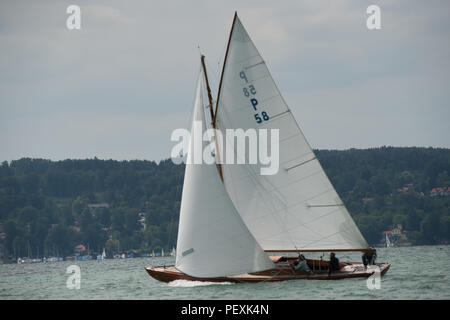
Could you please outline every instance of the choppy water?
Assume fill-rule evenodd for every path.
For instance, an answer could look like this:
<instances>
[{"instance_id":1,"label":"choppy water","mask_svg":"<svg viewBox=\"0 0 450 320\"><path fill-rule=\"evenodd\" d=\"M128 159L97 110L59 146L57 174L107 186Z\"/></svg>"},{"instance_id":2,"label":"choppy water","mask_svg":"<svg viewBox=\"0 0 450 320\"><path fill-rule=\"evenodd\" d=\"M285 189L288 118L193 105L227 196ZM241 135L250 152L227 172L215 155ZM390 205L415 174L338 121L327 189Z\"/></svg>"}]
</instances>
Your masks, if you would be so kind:
<instances>
[{"instance_id":1,"label":"choppy water","mask_svg":"<svg viewBox=\"0 0 450 320\"><path fill-rule=\"evenodd\" d=\"M144 267L152 265L173 264L175 258L144 258L91 261L72 261L45 263L0 265L0 299L117 299L196 299L226 299L248 300L271 299L390 299L450 299L450 278L448 274L450 262L450 246L422 246L424 247L378 248L378 262L387 262L392 263L390 270L381 280L380 289L369 290L365 279L349 279L334 281L302 280L271 283L241 284L219 284L182 281L177 281L168 284L157 281L147 275ZM66 283L70 275L66 271L67 267L74 264L80 266L81 276L80 289L68 289ZM341 261L360 261L360 253L336 254Z\"/></svg>"}]
</instances>

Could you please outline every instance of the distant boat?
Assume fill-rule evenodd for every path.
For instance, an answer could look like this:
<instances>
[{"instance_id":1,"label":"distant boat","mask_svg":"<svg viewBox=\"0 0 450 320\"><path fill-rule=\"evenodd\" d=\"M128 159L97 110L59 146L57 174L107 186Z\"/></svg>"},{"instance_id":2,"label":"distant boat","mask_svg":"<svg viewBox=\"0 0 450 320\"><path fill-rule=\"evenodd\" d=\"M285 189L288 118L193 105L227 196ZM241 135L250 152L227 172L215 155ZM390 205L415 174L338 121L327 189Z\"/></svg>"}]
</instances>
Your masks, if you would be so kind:
<instances>
[{"instance_id":1,"label":"distant boat","mask_svg":"<svg viewBox=\"0 0 450 320\"><path fill-rule=\"evenodd\" d=\"M390 240L387 234L385 236L386 243L386 247L393 247L393 245Z\"/></svg>"},{"instance_id":2,"label":"distant boat","mask_svg":"<svg viewBox=\"0 0 450 320\"><path fill-rule=\"evenodd\" d=\"M61 257L49 257L44 260L47 262L57 262L65 260Z\"/></svg>"},{"instance_id":3,"label":"distant boat","mask_svg":"<svg viewBox=\"0 0 450 320\"><path fill-rule=\"evenodd\" d=\"M375 271L355 262L339 262L338 270L328 274L330 261L307 259L307 263L313 273L293 269L294 256L269 256L269 253L341 252L354 251L368 252L373 250L368 245L325 173L281 95L265 63L235 13L226 52L214 110L203 54L200 59L203 73L199 75L194 106L192 127L182 193L175 266L146 267L148 274L157 280L168 282L180 279L197 281L220 282L245 282L278 281L302 279L339 279L371 276ZM220 129L225 136L225 129L279 129L279 157L280 169L273 175L260 175L261 164L209 164L205 163L193 164L194 150L206 151L210 144L204 140L198 149L195 137L202 136L210 122L213 130ZM209 100L208 109L211 117L206 120L203 98L205 88ZM381 275L385 274L391 265L386 263L377 263ZM216 150L216 160L223 156Z\"/></svg>"},{"instance_id":4,"label":"distant boat","mask_svg":"<svg viewBox=\"0 0 450 320\"><path fill-rule=\"evenodd\" d=\"M43 262L42 261L42 260L38 258L18 258L17 261L18 264L33 263Z\"/></svg>"},{"instance_id":5,"label":"distant boat","mask_svg":"<svg viewBox=\"0 0 450 320\"><path fill-rule=\"evenodd\" d=\"M104 248L101 256L101 259L106 259L106 255L105 250Z\"/></svg>"},{"instance_id":6,"label":"distant boat","mask_svg":"<svg viewBox=\"0 0 450 320\"><path fill-rule=\"evenodd\" d=\"M165 253L164 255L164 251L165 250L161 249L161 257L164 257Z\"/></svg>"},{"instance_id":7,"label":"distant boat","mask_svg":"<svg viewBox=\"0 0 450 320\"><path fill-rule=\"evenodd\" d=\"M175 247L173 247L171 252L170 255L172 256L176 256L176 252Z\"/></svg>"}]
</instances>

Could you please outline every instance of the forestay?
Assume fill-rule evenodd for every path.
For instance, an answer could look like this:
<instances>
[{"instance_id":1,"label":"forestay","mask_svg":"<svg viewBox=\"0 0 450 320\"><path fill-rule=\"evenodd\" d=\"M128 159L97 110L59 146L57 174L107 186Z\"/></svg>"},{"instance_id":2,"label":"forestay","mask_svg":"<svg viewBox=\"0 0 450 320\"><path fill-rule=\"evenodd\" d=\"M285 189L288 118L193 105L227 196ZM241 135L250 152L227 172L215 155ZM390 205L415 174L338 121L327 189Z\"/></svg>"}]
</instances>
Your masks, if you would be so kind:
<instances>
[{"instance_id":1,"label":"forestay","mask_svg":"<svg viewBox=\"0 0 450 320\"><path fill-rule=\"evenodd\" d=\"M225 189L214 164L193 164L192 157L194 153L194 140L196 136L206 129L204 115L202 95L202 79L200 75L197 87L192 129L184 180L181 205L176 255L176 267L181 271L191 276L200 277L213 277L231 275L272 269L274 265L253 237L237 212ZM202 142L201 151L206 148L207 142ZM194 125L194 121L201 121L201 127Z\"/></svg>"},{"instance_id":2,"label":"forestay","mask_svg":"<svg viewBox=\"0 0 450 320\"><path fill-rule=\"evenodd\" d=\"M261 164L222 164L225 187L236 208L253 235L264 250L271 251L324 250L356 250L369 248L367 244L326 175L301 131L290 110L280 94L264 62L236 14L224 63L217 104L216 121L217 128L225 135L225 129L279 129L279 139L280 165L278 173L274 175L260 175ZM234 152L236 156L236 146Z\"/></svg>"}]
</instances>

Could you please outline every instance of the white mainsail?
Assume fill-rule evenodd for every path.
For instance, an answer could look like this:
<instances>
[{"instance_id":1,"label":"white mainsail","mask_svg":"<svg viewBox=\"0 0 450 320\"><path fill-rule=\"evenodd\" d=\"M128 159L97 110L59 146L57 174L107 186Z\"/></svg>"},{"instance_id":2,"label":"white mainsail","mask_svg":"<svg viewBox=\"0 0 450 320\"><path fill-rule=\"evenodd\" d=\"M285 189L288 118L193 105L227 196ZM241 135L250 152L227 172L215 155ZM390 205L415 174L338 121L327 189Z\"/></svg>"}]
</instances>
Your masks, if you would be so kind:
<instances>
[{"instance_id":1,"label":"white mainsail","mask_svg":"<svg viewBox=\"0 0 450 320\"><path fill-rule=\"evenodd\" d=\"M223 164L222 168L225 187L237 210L247 226L263 249L267 251L315 251L352 250L367 249L368 245L331 184L300 129L290 110L280 94L266 65L237 16L235 15L222 73L217 104L216 121L217 128L225 135L225 129L279 129L279 170L276 175L260 175L261 164ZM223 153L222 160L227 157Z\"/></svg>"},{"instance_id":2,"label":"white mainsail","mask_svg":"<svg viewBox=\"0 0 450 320\"><path fill-rule=\"evenodd\" d=\"M190 276L201 277L214 277L266 270L275 266L253 237L239 215L230 199L220 178L215 164L191 164L194 151L194 138L200 133L195 130L206 130L204 115L202 95L202 80L201 75L198 82L189 150L186 166L182 196L176 254L176 268ZM203 129L194 125L194 121L201 121ZM207 142L203 142L201 150L205 149Z\"/></svg>"}]
</instances>

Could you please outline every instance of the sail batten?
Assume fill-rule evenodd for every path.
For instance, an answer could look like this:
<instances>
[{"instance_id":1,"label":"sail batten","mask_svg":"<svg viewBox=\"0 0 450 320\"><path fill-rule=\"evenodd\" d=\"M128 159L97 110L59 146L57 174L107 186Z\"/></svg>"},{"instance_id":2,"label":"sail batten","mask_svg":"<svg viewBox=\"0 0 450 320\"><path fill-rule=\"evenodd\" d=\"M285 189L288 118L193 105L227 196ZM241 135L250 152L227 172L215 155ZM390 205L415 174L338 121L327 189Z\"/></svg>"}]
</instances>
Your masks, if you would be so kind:
<instances>
[{"instance_id":1,"label":"sail batten","mask_svg":"<svg viewBox=\"0 0 450 320\"><path fill-rule=\"evenodd\" d=\"M224 185L237 210L253 235L265 251L275 252L307 250L328 251L360 251L369 247L328 178L290 110L280 93L263 59L236 14L232 27L219 85L215 119L217 126L226 137L225 129L279 129L279 159L280 169L274 176L260 176L261 164L223 164L222 169ZM223 159L229 151L237 155L236 146L234 150L224 150Z\"/></svg>"}]
</instances>

